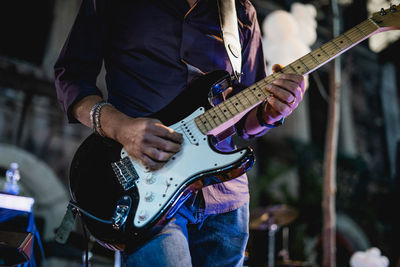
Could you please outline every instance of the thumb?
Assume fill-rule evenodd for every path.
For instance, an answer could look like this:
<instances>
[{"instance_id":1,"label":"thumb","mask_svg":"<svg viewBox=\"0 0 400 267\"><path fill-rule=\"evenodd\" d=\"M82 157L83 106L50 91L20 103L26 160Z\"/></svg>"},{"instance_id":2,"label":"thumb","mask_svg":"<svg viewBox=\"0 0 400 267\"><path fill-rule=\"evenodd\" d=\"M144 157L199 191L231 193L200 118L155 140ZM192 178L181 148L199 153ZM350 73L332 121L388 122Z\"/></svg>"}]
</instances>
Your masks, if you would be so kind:
<instances>
[{"instance_id":1,"label":"thumb","mask_svg":"<svg viewBox=\"0 0 400 267\"><path fill-rule=\"evenodd\" d=\"M280 72L283 68L284 67L280 64L274 64L272 67L273 74L274 73Z\"/></svg>"}]
</instances>

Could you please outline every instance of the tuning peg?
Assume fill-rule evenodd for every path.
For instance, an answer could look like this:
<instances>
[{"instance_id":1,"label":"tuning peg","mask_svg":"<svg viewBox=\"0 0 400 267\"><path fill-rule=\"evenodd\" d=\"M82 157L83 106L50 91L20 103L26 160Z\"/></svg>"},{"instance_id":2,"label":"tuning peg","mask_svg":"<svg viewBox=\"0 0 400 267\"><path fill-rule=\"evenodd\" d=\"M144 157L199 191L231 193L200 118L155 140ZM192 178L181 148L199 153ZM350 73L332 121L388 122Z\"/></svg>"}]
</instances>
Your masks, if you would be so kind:
<instances>
[{"instance_id":1,"label":"tuning peg","mask_svg":"<svg viewBox=\"0 0 400 267\"><path fill-rule=\"evenodd\" d=\"M381 16L384 16L388 13L383 9L385 8L381 8L380 13Z\"/></svg>"},{"instance_id":2,"label":"tuning peg","mask_svg":"<svg viewBox=\"0 0 400 267\"><path fill-rule=\"evenodd\" d=\"M391 13L392 12L396 12L397 10L396 5L391 5L390 8Z\"/></svg>"}]
</instances>

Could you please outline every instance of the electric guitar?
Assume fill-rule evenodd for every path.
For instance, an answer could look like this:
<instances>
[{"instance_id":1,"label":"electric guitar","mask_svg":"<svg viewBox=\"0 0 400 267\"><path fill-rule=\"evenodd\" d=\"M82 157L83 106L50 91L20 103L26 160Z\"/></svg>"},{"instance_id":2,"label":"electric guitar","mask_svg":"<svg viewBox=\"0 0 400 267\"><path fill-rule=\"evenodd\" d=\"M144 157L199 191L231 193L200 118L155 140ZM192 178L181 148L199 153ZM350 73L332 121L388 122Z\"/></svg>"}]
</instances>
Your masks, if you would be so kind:
<instances>
[{"instance_id":1,"label":"electric guitar","mask_svg":"<svg viewBox=\"0 0 400 267\"><path fill-rule=\"evenodd\" d=\"M181 151L172 157L159 171L148 171L140 164L131 158L118 142L92 134L79 147L72 161L70 171L70 187L72 195L72 204L78 210L91 234L102 244L115 249L123 249L128 242L137 246L158 231L172 218L179 208L191 194L202 187L231 180L246 172L253 165L254 155L250 147L230 152L222 152L215 149L211 142L211 136L216 136L236 123L249 111L269 96L265 88L267 84L272 82L279 74L273 74L238 93L216 106L209 108L208 93L210 88L226 88L233 84L227 71L214 71L194 81L172 102L151 117L157 118L177 132L182 133L184 140ZM376 33L400 28L400 5L393 5L389 8L376 13L370 18L283 68L280 72L307 75L362 41ZM196 111L187 99L198 100Z\"/></svg>"}]
</instances>

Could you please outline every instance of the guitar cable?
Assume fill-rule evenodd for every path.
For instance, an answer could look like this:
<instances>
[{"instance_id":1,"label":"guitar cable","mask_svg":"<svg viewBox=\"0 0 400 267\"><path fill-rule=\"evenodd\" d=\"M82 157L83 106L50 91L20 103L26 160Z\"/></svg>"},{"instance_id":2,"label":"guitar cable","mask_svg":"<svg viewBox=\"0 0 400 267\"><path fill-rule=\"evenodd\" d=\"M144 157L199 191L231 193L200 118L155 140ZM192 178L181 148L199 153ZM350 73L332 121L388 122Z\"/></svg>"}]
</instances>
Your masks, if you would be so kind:
<instances>
[{"instance_id":1,"label":"guitar cable","mask_svg":"<svg viewBox=\"0 0 400 267\"><path fill-rule=\"evenodd\" d=\"M112 224L113 223L112 220L106 220L99 218L92 214L88 212L83 209L76 203L72 201L70 201L69 204L81 212L85 215L89 217L94 220L98 221L102 223L108 224Z\"/></svg>"},{"instance_id":2,"label":"guitar cable","mask_svg":"<svg viewBox=\"0 0 400 267\"><path fill-rule=\"evenodd\" d=\"M84 238L86 242L85 253L84 265L85 267L89 267L89 237L87 232L86 227L83 221L82 222L82 227L84 235Z\"/></svg>"}]
</instances>

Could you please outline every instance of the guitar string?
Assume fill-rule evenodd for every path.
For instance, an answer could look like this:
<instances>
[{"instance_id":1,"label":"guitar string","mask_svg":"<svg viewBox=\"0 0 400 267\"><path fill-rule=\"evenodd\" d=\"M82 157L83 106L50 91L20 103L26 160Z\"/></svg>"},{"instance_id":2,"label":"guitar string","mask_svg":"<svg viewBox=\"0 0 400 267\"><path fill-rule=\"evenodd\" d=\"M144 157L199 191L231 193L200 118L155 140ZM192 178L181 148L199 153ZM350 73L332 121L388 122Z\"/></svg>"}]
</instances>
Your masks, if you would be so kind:
<instances>
[{"instance_id":1,"label":"guitar string","mask_svg":"<svg viewBox=\"0 0 400 267\"><path fill-rule=\"evenodd\" d=\"M353 44L354 44L353 40L351 44L346 44L343 49L338 49L341 48L336 45L339 48L330 48L334 42L335 41L339 41L345 37L346 37L346 33L352 40L356 34L358 35L360 31L364 36L360 36L362 37L355 42L360 41L361 41L363 37L366 35L362 30L366 30L364 29L370 25L363 24L360 25L364 27L354 28L353 27L352 31L349 31L342 35L323 45L320 49L326 53L327 55L327 60L331 59L330 53L333 52L332 55L337 55L335 54L339 53ZM303 56L305 57L298 59L300 60L293 62L296 63L303 60L302 64L304 65L308 65L312 64L309 62L314 62L315 60L311 57L312 53L308 53L310 54ZM232 113L231 108L233 106L231 102L227 100L226 105L227 109ZM263 89L259 83L256 83L255 86L256 87L261 90L258 91L265 93ZM221 114L221 113L220 111L219 113L217 109L213 110L216 115ZM267 83L267 79L265 80L260 80L263 85ZM292 67L293 63L288 66ZM311 68L311 69L316 67L318 66L316 66ZM308 68L307 66L304 67ZM370 21L365 21L368 22ZM325 50L324 48L325 45Z\"/></svg>"},{"instance_id":2,"label":"guitar string","mask_svg":"<svg viewBox=\"0 0 400 267\"><path fill-rule=\"evenodd\" d=\"M366 20L347 31L330 41L324 44L285 67L284 69L291 68L297 73L299 74L293 66L300 63L306 67L308 71L313 69L323 64L334 56L346 50L360 42L378 29L370 20ZM229 98L224 102L200 115L209 122L212 128L213 129L232 118L227 116L223 109L230 112L235 117L235 113L240 114L239 110L235 106L232 102L232 98ZM239 96L248 98L249 92L253 93L254 87L257 89L258 93L262 92L265 96L265 91L263 87L270 82L271 78L274 78L274 74L272 74L263 79L246 89L235 95L238 99ZM240 101L235 101L235 103L239 103L243 108L245 110L259 101L257 95L254 95L254 100L249 101L250 105L248 107ZM327 55L322 59L322 63L319 62L313 54L317 53L319 49ZM189 122L188 123L192 129L194 127L199 128L194 120L194 119ZM336 43L344 44L343 49ZM223 123L219 123L214 120L217 118ZM348 40L348 42L344 42L343 38ZM223 121L223 117L227 118L227 120ZM239 112L232 112L232 110L236 110ZM216 115L212 116L212 111ZM216 127L212 126L212 121ZM208 114L209 118L206 118Z\"/></svg>"},{"instance_id":3,"label":"guitar string","mask_svg":"<svg viewBox=\"0 0 400 267\"><path fill-rule=\"evenodd\" d=\"M343 49L333 48L335 49L329 48L334 44L335 38L334 40L328 43L323 46L321 46L321 50L325 52L327 55L327 59L330 59L329 53L334 52L332 55L335 55L345 49L352 45L352 44L348 45L347 43ZM300 62L307 68L309 68L305 65L311 65L310 60L312 63L315 59L311 59L311 52L310 54L303 57L303 62ZM357 32L355 27L352 32L348 32L348 34L352 39L356 33L357 34L362 31L363 28L360 27ZM231 109L233 105L232 105L231 101L227 101L226 104L227 109L232 113ZM256 83L255 88L262 89L258 91L264 93L264 91L260 84ZM213 110L215 114L219 115L220 114L224 114L225 116L225 113L218 112L217 108L216 110ZM266 84L266 80L261 80L262 85ZM301 58L297 61L294 62L296 63L302 60L302 58ZM340 38L337 38L336 41L340 41ZM369 25L362 25L364 26L364 28ZM288 66L292 68L292 64ZM214 124L218 124L215 121L214 122ZM341 36L342 40L344 36ZM221 110L221 107L218 108ZM306 56L308 56L308 60L307 58ZM258 100L257 98L256 96L256 100ZM210 119L204 118L208 120ZM246 94L242 94L245 95L246 97ZM325 45L325 50L324 48Z\"/></svg>"}]
</instances>

